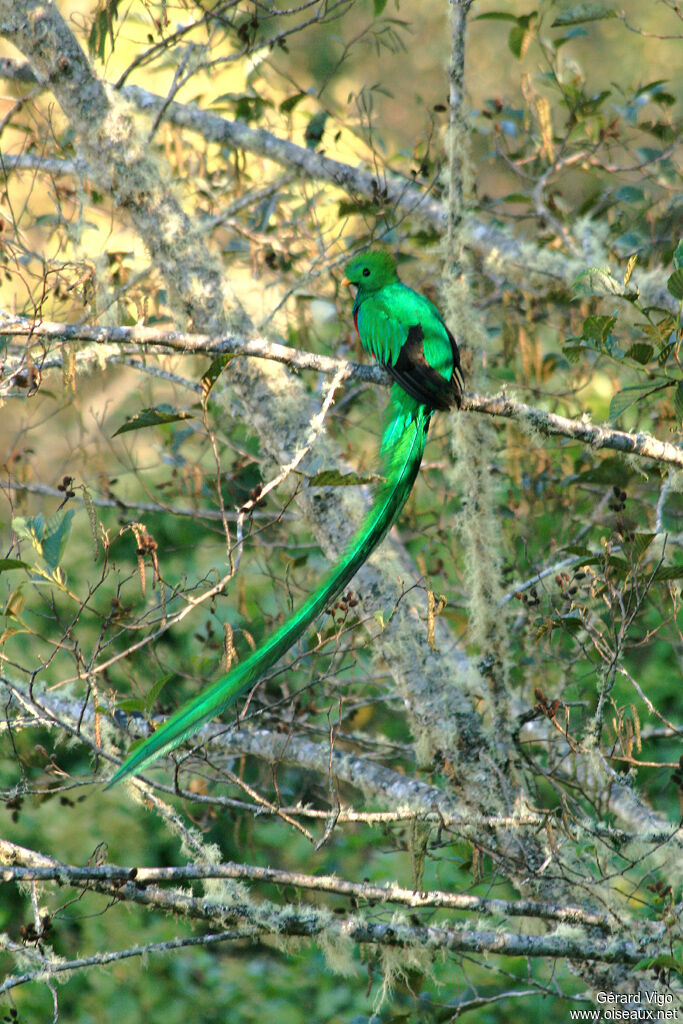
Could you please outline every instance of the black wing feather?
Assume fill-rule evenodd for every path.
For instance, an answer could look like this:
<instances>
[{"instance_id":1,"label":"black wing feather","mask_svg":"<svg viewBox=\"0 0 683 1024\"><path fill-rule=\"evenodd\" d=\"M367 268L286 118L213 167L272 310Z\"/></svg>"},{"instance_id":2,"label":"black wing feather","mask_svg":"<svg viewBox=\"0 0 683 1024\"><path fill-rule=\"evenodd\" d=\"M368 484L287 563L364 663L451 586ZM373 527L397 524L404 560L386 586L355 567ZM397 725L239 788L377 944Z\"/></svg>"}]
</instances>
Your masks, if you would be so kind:
<instances>
[{"instance_id":1,"label":"black wing feather","mask_svg":"<svg viewBox=\"0 0 683 1024\"><path fill-rule=\"evenodd\" d=\"M421 324L415 324L409 328L406 339L394 364L383 364L393 379L415 400L434 410L445 411L455 406L460 406L463 380L458 348L454 338L449 329L445 328L451 345L453 357L453 373L450 381L428 363L424 355L423 343L424 333Z\"/></svg>"}]
</instances>

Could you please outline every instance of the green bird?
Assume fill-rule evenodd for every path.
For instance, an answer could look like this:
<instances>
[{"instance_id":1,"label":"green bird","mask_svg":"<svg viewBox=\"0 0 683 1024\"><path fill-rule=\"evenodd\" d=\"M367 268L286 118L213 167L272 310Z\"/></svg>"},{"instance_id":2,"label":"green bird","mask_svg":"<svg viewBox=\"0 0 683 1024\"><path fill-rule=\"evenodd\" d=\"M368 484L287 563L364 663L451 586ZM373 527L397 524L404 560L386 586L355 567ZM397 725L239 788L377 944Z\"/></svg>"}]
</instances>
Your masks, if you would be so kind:
<instances>
[{"instance_id":1,"label":"green bird","mask_svg":"<svg viewBox=\"0 0 683 1024\"><path fill-rule=\"evenodd\" d=\"M420 468L432 412L460 406L463 381L457 345L435 305L399 280L394 259L385 252L370 250L353 258L346 267L346 281L358 288L353 307L354 322L363 346L394 379L380 450L381 473L384 479L372 507L339 563L332 569L311 598L256 651L171 716L126 761L109 782L110 786L142 770L163 754L170 752L225 709L236 697L250 687L295 644L307 627L346 587L389 530L406 502Z\"/></svg>"}]
</instances>

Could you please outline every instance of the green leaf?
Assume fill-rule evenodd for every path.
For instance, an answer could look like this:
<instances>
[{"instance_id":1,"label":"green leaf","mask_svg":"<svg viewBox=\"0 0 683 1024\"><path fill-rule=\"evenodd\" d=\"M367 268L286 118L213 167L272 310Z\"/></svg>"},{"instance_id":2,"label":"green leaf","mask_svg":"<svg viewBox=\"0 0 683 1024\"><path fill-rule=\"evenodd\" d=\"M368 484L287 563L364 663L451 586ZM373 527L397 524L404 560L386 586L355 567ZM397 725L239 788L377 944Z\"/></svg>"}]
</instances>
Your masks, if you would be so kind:
<instances>
[{"instance_id":1,"label":"green leaf","mask_svg":"<svg viewBox=\"0 0 683 1024\"><path fill-rule=\"evenodd\" d=\"M661 566L654 572L653 579L656 581L669 581L683 579L683 565L671 565L669 566Z\"/></svg>"},{"instance_id":2,"label":"green leaf","mask_svg":"<svg viewBox=\"0 0 683 1024\"><path fill-rule=\"evenodd\" d=\"M310 478L308 482L308 487L339 486L353 486L381 481L381 477L375 474L365 475L358 474L351 472L344 474L335 469L322 471Z\"/></svg>"},{"instance_id":3,"label":"green leaf","mask_svg":"<svg viewBox=\"0 0 683 1024\"><path fill-rule=\"evenodd\" d=\"M662 150L651 147L637 147L636 151L642 162L657 162L662 156Z\"/></svg>"},{"instance_id":4,"label":"green leaf","mask_svg":"<svg viewBox=\"0 0 683 1024\"><path fill-rule=\"evenodd\" d=\"M654 352L654 347L647 343L642 342L635 343L626 351L626 356L643 365L647 364L652 359Z\"/></svg>"},{"instance_id":5,"label":"green leaf","mask_svg":"<svg viewBox=\"0 0 683 1024\"><path fill-rule=\"evenodd\" d=\"M479 15L474 18L475 21L482 20L501 20L517 22L518 20L517 16L509 13L501 12L487 12Z\"/></svg>"},{"instance_id":6,"label":"green leaf","mask_svg":"<svg viewBox=\"0 0 683 1024\"><path fill-rule=\"evenodd\" d=\"M665 91L656 90L651 97L651 100L659 106L667 108L675 105L676 99L674 95Z\"/></svg>"},{"instance_id":7,"label":"green leaf","mask_svg":"<svg viewBox=\"0 0 683 1024\"><path fill-rule=\"evenodd\" d=\"M376 17L382 14L386 6L387 0L374 0L374 16Z\"/></svg>"},{"instance_id":8,"label":"green leaf","mask_svg":"<svg viewBox=\"0 0 683 1024\"><path fill-rule=\"evenodd\" d=\"M585 348L581 339L577 338L571 338L566 340L562 347L563 354L570 363L578 363L580 359L581 353Z\"/></svg>"},{"instance_id":9,"label":"green leaf","mask_svg":"<svg viewBox=\"0 0 683 1024\"><path fill-rule=\"evenodd\" d=\"M45 520L41 513L36 516L27 518L21 517L15 517L12 521L12 528L18 537L22 539L27 540L31 543L38 554L42 556L42 539L45 527Z\"/></svg>"},{"instance_id":10,"label":"green leaf","mask_svg":"<svg viewBox=\"0 0 683 1024\"><path fill-rule=\"evenodd\" d=\"M88 49L91 57L99 57L100 61L104 61L105 53L105 46L107 35L107 19L105 11L101 11L95 15L88 38Z\"/></svg>"},{"instance_id":11,"label":"green leaf","mask_svg":"<svg viewBox=\"0 0 683 1024\"><path fill-rule=\"evenodd\" d=\"M674 271L667 280L667 289L677 300L683 300L683 268L674 270Z\"/></svg>"},{"instance_id":12,"label":"green leaf","mask_svg":"<svg viewBox=\"0 0 683 1024\"><path fill-rule=\"evenodd\" d=\"M665 365L672 351L676 348L677 342L672 342L663 347L660 353L659 353L657 361L659 366L662 367Z\"/></svg>"},{"instance_id":13,"label":"green leaf","mask_svg":"<svg viewBox=\"0 0 683 1024\"><path fill-rule=\"evenodd\" d=\"M113 437L123 433L149 427L192 418L192 414L187 411L168 411L170 407L159 406L145 409L129 419L113 433Z\"/></svg>"},{"instance_id":14,"label":"green leaf","mask_svg":"<svg viewBox=\"0 0 683 1024\"><path fill-rule=\"evenodd\" d=\"M20 568L27 569L33 568L27 563L19 559L11 558L2 558L0 561L0 572L9 571Z\"/></svg>"},{"instance_id":15,"label":"green leaf","mask_svg":"<svg viewBox=\"0 0 683 1024\"><path fill-rule=\"evenodd\" d=\"M328 116L326 111L320 111L311 118L305 130L304 137L307 148L314 150L320 143L323 136Z\"/></svg>"},{"instance_id":16,"label":"green leaf","mask_svg":"<svg viewBox=\"0 0 683 1024\"><path fill-rule=\"evenodd\" d=\"M377 214L377 204L370 200L365 201L345 200L340 200L338 207L338 215L340 219L351 215L362 214Z\"/></svg>"},{"instance_id":17,"label":"green leaf","mask_svg":"<svg viewBox=\"0 0 683 1024\"><path fill-rule=\"evenodd\" d=\"M658 91L662 86L668 82L668 79L658 79L640 86L635 93L637 97L647 93Z\"/></svg>"},{"instance_id":18,"label":"green leaf","mask_svg":"<svg viewBox=\"0 0 683 1024\"><path fill-rule=\"evenodd\" d=\"M577 564L577 568L583 568L587 566L604 566L604 555L591 555L591 557L585 557L581 556L581 561Z\"/></svg>"},{"instance_id":19,"label":"green leaf","mask_svg":"<svg viewBox=\"0 0 683 1024\"><path fill-rule=\"evenodd\" d=\"M657 535L654 533L634 533L632 541L634 550L636 557L640 559L645 552L649 547Z\"/></svg>"},{"instance_id":20,"label":"green leaf","mask_svg":"<svg viewBox=\"0 0 683 1024\"><path fill-rule=\"evenodd\" d=\"M658 348L662 347L666 339L663 335L659 327L652 324L639 324L640 329L645 336L650 338Z\"/></svg>"},{"instance_id":21,"label":"green leaf","mask_svg":"<svg viewBox=\"0 0 683 1024\"><path fill-rule=\"evenodd\" d=\"M303 92L298 92L282 101L279 107L280 112L285 113L289 113L297 106L299 102L307 96L307 93Z\"/></svg>"},{"instance_id":22,"label":"green leaf","mask_svg":"<svg viewBox=\"0 0 683 1024\"><path fill-rule=\"evenodd\" d=\"M523 43L527 30L518 25L511 29L508 38L508 46L513 55L519 59L521 56Z\"/></svg>"},{"instance_id":23,"label":"green leaf","mask_svg":"<svg viewBox=\"0 0 683 1024\"><path fill-rule=\"evenodd\" d=\"M617 14L615 10L602 4L590 3L582 3L567 9L559 13L556 19L552 22L551 27L560 27L616 17Z\"/></svg>"},{"instance_id":24,"label":"green leaf","mask_svg":"<svg viewBox=\"0 0 683 1024\"><path fill-rule=\"evenodd\" d=\"M607 562L607 568L614 571L618 578L625 579L632 573L633 568L630 562L623 558L619 558L614 556L610 556Z\"/></svg>"},{"instance_id":25,"label":"green leaf","mask_svg":"<svg viewBox=\"0 0 683 1024\"><path fill-rule=\"evenodd\" d=\"M646 385L638 385L627 387L617 392L612 398L610 404L608 417L611 422L615 422L626 410L634 405L650 394L659 389L659 387L653 388L651 384Z\"/></svg>"},{"instance_id":26,"label":"green leaf","mask_svg":"<svg viewBox=\"0 0 683 1024\"><path fill-rule=\"evenodd\" d=\"M56 513L47 520L42 542L43 557L48 567L54 570L58 567L69 535L74 514L74 510L64 510Z\"/></svg>"},{"instance_id":27,"label":"green leaf","mask_svg":"<svg viewBox=\"0 0 683 1024\"><path fill-rule=\"evenodd\" d=\"M602 346L610 335L617 319L616 315L608 316L602 315L587 317L584 321L582 331L582 337L586 340L592 341Z\"/></svg>"},{"instance_id":28,"label":"green leaf","mask_svg":"<svg viewBox=\"0 0 683 1024\"><path fill-rule=\"evenodd\" d=\"M608 294L623 295L623 288L610 272L609 268L590 267L580 273L571 287L580 294L587 295L603 295Z\"/></svg>"},{"instance_id":29,"label":"green leaf","mask_svg":"<svg viewBox=\"0 0 683 1024\"><path fill-rule=\"evenodd\" d=\"M683 269L683 238L678 244L672 258L672 263L675 269Z\"/></svg>"},{"instance_id":30,"label":"green leaf","mask_svg":"<svg viewBox=\"0 0 683 1024\"><path fill-rule=\"evenodd\" d=\"M574 27L576 28L570 28L566 34L552 41L552 45L557 52L562 46L576 38L589 35L585 29Z\"/></svg>"},{"instance_id":31,"label":"green leaf","mask_svg":"<svg viewBox=\"0 0 683 1024\"><path fill-rule=\"evenodd\" d=\"M583 627L583 622L578 613L576 612L571 612L565 615L557 615L554 620L555 624L573 634L578 633Z\"/></svg>"},{"instance_id":32,"label":"green leaf","mask_svg":"<svg viewBox=\"0 0 683 1024\"><path fill-rule=\"evenodd\" d=\"M641 188L629 185L621 187L616 193L614 197L620 200L630 202L640 202L644 200L644 193Z\"/></svg>"},{"instance_id":33,"label":"green leaf","mask_svg":"<svg viewBox=\"0 0 683 1024\"><path fill-rule=\"evenodd\" d=\"M234 114L236 120L240 120L248 123L252 121L260 119L263 114L266 107L273 107L272 102L254 94L242 94L236 100Z\"/></svg>"},{"instance_id":34,"label":"green leaf","mask_svg":"<svg viewBox=\"0 0 683 1024\"><path fill-rule=\"evenodd\" d=\"M131 699L125 699L117 702L117 710L121 710L127 712L144 712L145 708L145 704L142 700L129 698Z\"/></svg>"},{"instance_id":35,"label":"green leaf","mask_svg":"<svg viewBox=\"0 0 683 1024\"><path fill-rule=\"evenodd\" d=\"M593 557L593 554L588 547L581 545L566 545L559 550L563 553L574 555L581 557Z\"/></svg>"},{"instance_id":36,"label":"green leaf","mask_svg":"<svg viewBox=\"0 0 683 1024\"><path fill-rule=\"evenodd\" d=\"M95 14L88 40L88 47L91 57L96 56L103 62L105 58L105 46L108 35L110 37L112 51L115 43L113 27L114 21L118 13L119 0L105 0L104 4L100 6Z\"/></svg>"},{"instance_id":37,"label":"green leaf","mask_svg":"<svg viewBox=\"0 0 683 1024\"><path fill-rule=\"evenodd\" d=\"M226 353L219 356L213 360L201 379L202 396L205 403L206 402L212 389L218 378L223 370L236 355L233 353Z\"/></svg>"},{"instance_id":38,"label":"green leaf","mask_svg":"<svg viewBox=\"0 0 683 1024\"><path fill-rule=\"evenodd\" d=\"M633 969L638 971L649 970L654 967L669 969L673 971L683 978L683 961L670 954L660 953L658 955L644 959L634 965Z\"/></svg>"},{"instance_id":39,"label":"green leaf","mask_svg":"<svg viewBox=\"0 0 683 1024\"><path fill-rule=\"evenodd\" d=\"M572 474L565 478L565 484L578 483L582 485L588 483L593 484L627 486L629 474L625 467L623 460L616 457L606 457L582 472Z\"/></svg>"},{"instance_id":40,"label":"green leaf","mask_svg":"<svg viewBox=\"0 0 683 1024\"><path fill-rule=\"evenodd\" d=\"M45 520L43 515L39 513L32 519L27 520L29 527L33 529L37 538L42 541L45 528Z\"/></svg>"},{"instance_id":41,"label":"green leaf","mask_svg":"<svg viewBox=\"0 0 683 1024\"><path fill-rule=\"evenodd\" d=\"M154 683L145 699L143 710L148 713L150 712L163 688L172 677L171 672L161 677Z\"/></svg>"},{"instance_id":42,"label":"green leaf","mask_svg":"<svg viewBox=\"0 0 683 1024\"><path fill-rule=\"evenodd\" d=\"M674 395L674 411L679 423L683 423L683 381L679 380L677 383Z\"/></svg>"}]
</instances>

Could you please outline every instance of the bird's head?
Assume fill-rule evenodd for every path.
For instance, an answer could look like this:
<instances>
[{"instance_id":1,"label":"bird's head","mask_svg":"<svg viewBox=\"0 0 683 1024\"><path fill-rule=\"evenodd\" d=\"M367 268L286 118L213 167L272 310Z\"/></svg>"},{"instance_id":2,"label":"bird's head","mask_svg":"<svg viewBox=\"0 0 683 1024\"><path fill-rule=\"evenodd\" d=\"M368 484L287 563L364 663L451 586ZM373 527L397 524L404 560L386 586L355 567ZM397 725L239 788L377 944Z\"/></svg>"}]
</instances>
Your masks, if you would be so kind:
<instances>
[{"instance_id":1,"label":"bird's head","mask_svg":"<svg viewBox=\"0 0 683 1024\"><path fill-rule=\"evenodd\" d=\"M376 291L398 280L395 261L391 255L381 250L370 250L355 257L348 263L345 269L345 281L366 292Z\"/></svg>"}]
</instances>

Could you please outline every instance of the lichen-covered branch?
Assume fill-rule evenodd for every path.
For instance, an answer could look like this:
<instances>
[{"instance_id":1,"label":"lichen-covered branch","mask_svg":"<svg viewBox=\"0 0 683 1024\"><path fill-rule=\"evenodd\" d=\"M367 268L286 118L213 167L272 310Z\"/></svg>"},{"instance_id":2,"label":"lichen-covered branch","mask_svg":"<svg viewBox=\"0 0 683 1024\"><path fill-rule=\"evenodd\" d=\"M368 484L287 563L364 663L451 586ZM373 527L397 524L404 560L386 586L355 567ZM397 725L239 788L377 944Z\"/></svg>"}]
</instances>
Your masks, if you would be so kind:
<instances>
[{"instance_id":1,"label":"lichen-covered branch","mask_svg":"<svg viewBox=\"0 0 683 1024\"><path fill-rule=\"evenodd\" d=\"M80 340L100 345L137 345L178 353L215 355L229 353L282 363L300 370L308 369L331 376L343 371L344 379L388 387L392 383L387 373L376 365L365 365L318 354L297 350L262 337L250 338L236 334L210 335L139 326L129 327L104 327L47 322L34 322L24 317L0 317L0 334L62 340ZM585 444L596 450L606 449L650 459L662 463L683 467L683 448L643 432L635 434L590 422L586 414L580 419L566 417L519 401L503 393L491 396L465 392L462 405L463 411L503 417L534 428L541 434L565 437ZM10 363L5 368L6 382L12 382L12 367Z\"/></svg>"},{"instance_id":2,"label":"lichen-covered branch","mask_svg":"<svg viewBox=\"0 0 683 1024\"><path fill-rule=\"evenodd\" d=\"M165 117L176 126L193 130L203 138L268 159L307 178L337 186L353 198L376 201L378 193L377 177L370 172L297 145L262 128L253 128L240 121L231 121L193 105L173 102L165 108ZM519 239L513 233L474 214L463 214L462 230L465 242L483 263L483 269L493 277L503 277L526 286L561 283L568 288L586 268L586 261L558 250L540 248L533 242ZM397 215L414 217L424 222L441 234L447 227L447 207L411 181L396 173L386 172L380 186L386 190L385 204L393 207ZM675 310L675 302L657 270L635 270L631 280L632 286L638 288L643 304ZM120 93L153 118L166 103L166 99L137 86L125 86ZM5 60L0 62L0 76L24 82L32 80L30 67Z\"/></svg>"},{"instance_id":3,"label":"lichen-covered branch","mask_svg":"<svg viewBox=\"0 0 683 1024\"><path fill-rule=\"evenodd\" d=\"M97 78L71 30L56 8L33 0L0 0L0 33L25 54L38 80L52 92L71 123L94 181L113 197L120 208L127 210L157 265L163 272L187 315L199 329L220 329L224 321L223 307L226 296L219 268L207 259L201 237L183 211L162 171L147 149L144 136L137 128L132 110Z\"/></svg>"},{"instance_id":4,"label":"lichen-covered branch","mask_svg":"<svg viewBox=\"0 0 683 1024\"><path fill-rule=\"evenodd\" d=\"M99 881L111 883L132 882L141 887L166 883L177 883L208 879L226 879L287 885L310 891L322 892L385 904L398 904L415 909L437 907L504 918L523 917L562 922L598 929L607 933L619 933L624 926L610 915L590 912L580 906L570 907L547 904L531 900L507 900L440 891L415 891L390 882L380 886L366 882L356 883L334 876L313 875L241 863L211 865L197 864L178 867L149 867L106 865L84 867L66 864L29 864L34 853L0 838L0 876L4 882L51 881L73 885ZM662 930L661 925L643 920L639 925L644 935L658 936Z\"/></svg>"},{"instance_id":5,"label":"lichen-covered branch","mask_svg":"<svg viewBox=\"0 0 683 1024\"><path fill-rule=\"evenodd\" d=\"M563 921L557 930L538 935L519 934L509 930L488 930L471 927L467 924L448 927L408 924L394 917L391 921L371 920L369 915L355 914L339 918L323 908L280 906L264 900L257 903L237 892L234 899L226 902L204 896L196 897L183 890L165 890L150 882L142 882L130 872L127 879L110 879L91 878L86 884L91 890L113 897L120 902L131 902L148 908L171 913L223 929L232 925L247 929L239 937L289 936L313 939L324 937L326 942L334 941L415 948L433 955L440 951L480 953L547 958L563 957L578 962L595 961L608 964L635 965L655 949L650 929L646 927L638 934L631 931L621 937L607 934L599 938L589 937L581 922L575 925ZM32 859L33 852L17 847L5 849L12 844L0 843L0 856L3 860L9 855L15 864L26 857ZM66 869L60 880L70 885L69 868L54 862L51 867Z\"/></svg>"},{"instance_id":6,"label":"lichen-covered branch","mask_svg":"<svg viewBox=\"0 0 683 1024\"><path fill-rule=\"evenodd\" d=\"M360 811L343 802L332 812L300 804L282 805L288 815L320 820L335 814L337 823L360 822L372 825L419 819L475 842L499 830L508 832L544 828L553 816L531 808L508 815L484 815L462 806L453 794L377 762L336 747L331 754L329 746L300 736L255 727L232 729L220 724L210 724L197 733L197 745L207 743L223 758L251 756L273 765L287 765L325 777L331 772L336 779L357 789L368 799L385 805L381 811ZM110 762L116 760L110 753L97 748L91 736L95 713L76 699L62 697L54 691L38 695L30 693L27 686L3 677L0 681L8 696L4 720L0 720L0 735L11 727L16 732L35 725L66 731ZM683 847L683 830L652 813L647 821L639 815L623 785L612 787L611 807L616 814L622 812L633 828L629 830L587 819L572 823L577 840L599 838L623 850L634 844ZM239 809L265 816L275 813L272 807L235 800L220 793L204 793L176 788L155 779L154 789L168 795L177 795L201 805ZM129 718L126 723L126 732L134 739L148 735L148 725L141 718Z\"/></svg>"}]
</instances>

